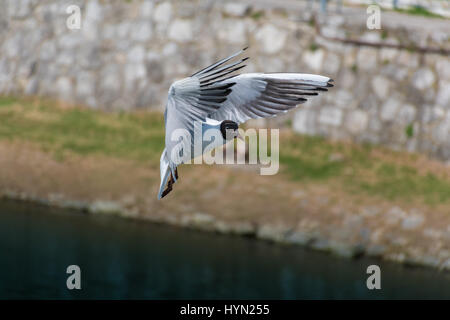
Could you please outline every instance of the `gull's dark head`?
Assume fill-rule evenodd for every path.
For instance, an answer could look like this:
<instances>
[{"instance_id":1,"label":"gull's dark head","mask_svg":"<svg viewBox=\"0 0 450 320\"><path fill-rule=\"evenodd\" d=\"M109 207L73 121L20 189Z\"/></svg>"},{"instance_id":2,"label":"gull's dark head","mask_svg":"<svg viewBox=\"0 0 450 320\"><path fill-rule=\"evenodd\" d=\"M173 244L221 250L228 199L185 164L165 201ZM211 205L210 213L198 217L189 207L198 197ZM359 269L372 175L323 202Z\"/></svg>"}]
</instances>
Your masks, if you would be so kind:
<instances>
[{"instance_id":1,"label":"gull's dark head","mask_svg":"<svg viewBox=\"0 0 450 320\"><path fill-rule=\"evenodd\" d=\"M229 120L225 120L221 123L220 128L220 130L223 138L226 140L230 140L235 138L238 137L239 133L238 132L238 125L236 122Z\"/></svg>"}]
</instances>

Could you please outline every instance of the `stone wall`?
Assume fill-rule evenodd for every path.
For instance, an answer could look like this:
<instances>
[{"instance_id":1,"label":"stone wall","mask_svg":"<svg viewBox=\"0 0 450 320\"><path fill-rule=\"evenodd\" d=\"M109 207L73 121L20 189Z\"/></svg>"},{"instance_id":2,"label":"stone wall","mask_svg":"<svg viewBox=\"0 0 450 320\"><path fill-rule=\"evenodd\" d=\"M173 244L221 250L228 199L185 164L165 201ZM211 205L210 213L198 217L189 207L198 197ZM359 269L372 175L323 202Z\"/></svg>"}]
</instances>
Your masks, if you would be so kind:
<instances>
[{"instance_id":1,"label":"stone wall","mask_svg":"<svg viewBox=\"0 0 450 320\"><path fill-rule=\"evenodd\" d=\"M168 88L173 80L187 75L249 44L251 58L245 72L291 72L318 73L332 77L336 86L328 93L312 100L287 116L278 118L278 124L291 122L297 132L325 136L330 138L383 144L393 148L423 152L446 161L450 161L450 43L449 20L416 18L404 15L387 13L381 30L367 30L366 25L367 14L364 8L317 18L308 10L299 10L302 1L288 2L291 6L272 1L245 1L238 3L215 1L72 0L68 1L50 0L2 0L0 4L0 95L40 95L109 110L140 108L164 108ZM81 7L81 30L69 30L66 25L67 16L66 9L71 3ZM335 39L356 40L364 43L348 43ZM439 53L427 53L429 48L443 50Z\"/></svg>"}]
</instances>

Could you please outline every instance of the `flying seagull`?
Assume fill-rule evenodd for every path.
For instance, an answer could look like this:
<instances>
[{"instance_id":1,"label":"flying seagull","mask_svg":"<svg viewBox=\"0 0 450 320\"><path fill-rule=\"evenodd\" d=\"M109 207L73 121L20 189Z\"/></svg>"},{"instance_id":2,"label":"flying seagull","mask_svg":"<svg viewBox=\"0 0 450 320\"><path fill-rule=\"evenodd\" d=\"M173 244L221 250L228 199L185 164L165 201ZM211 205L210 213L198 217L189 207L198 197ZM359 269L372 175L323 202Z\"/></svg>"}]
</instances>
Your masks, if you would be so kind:
<instances>
[{"instance_id":1,"label":"flying seagull","mask_svg":"<svg viewBox=\"0 0 450 320\"><path fill-rule=\"evenodd\" d=\"M252 118L268 118L289 110L306 101L308 96L314 96L332 86L333 79L320 75L293 73L258 73L236 74L238 70L242 69L248 57L242 58L234 62L229 62L243 53L248 48L245 48L205 68L184 79L174 82L169 89L167 103L164 115L165 125L165 147L160 159L160 171L161 179L158 200L167 195L178 178L177 166L185 161L190 160L199 155L197 151L192 152L194 144L193 138L197 130L204 128L212 128L220 131L222 137L221 141L216 141L217 146L224 144L231 138L238 136L238 125ZM188 133L185 140L189 142L190 136L190 147L172 139L172 133L179 128ZM203 127L199 127L193 123L201 123ZM200 148L200 153L204 152L204 148ZM179 155L184 153L184 158Z\"/></svg>"}]
</instances>

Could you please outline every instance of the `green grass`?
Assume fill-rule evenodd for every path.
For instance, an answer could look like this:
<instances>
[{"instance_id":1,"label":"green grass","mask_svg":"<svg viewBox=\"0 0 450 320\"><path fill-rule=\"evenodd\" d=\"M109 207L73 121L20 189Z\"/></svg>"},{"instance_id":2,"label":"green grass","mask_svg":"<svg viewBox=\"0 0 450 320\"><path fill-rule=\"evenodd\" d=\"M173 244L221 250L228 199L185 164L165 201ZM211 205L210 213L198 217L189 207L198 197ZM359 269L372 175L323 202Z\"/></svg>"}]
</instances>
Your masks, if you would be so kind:
<instances>
[{"instance_id":1,"label":"green grass","mask_svg":"<svg viewBox=\"0 0 450 320\"><path fill-rule=\"evenodd\" d=\"M286 140L280 141L280 162L286 167L288 172L294 179L305 180L324 180L341 175L343 167L342 163L329 161L329 158L333 151L332 145L328 143L321 137L301 136L297 136L286 141Z\"/></svg>"},{"instance_id":2,"label":"green grass","mask_svg":"<svg viewBox=\"0 0 450 320\"><path fill-rule=\"evenodd\" d=\"M284 168L284 172L293 179L306 184L312 182L327 183L352 194L362 194L370 196L376 196L389 200L417 201L432 205L446 203L450 203L450 176L439 176L415 166L414 155L396 151L386 150L384 148L370 145L354 145L342 143L331 143L320 137L293 135L295 136L280 141L280 162ZM378 154L389 154L389 158L375 156L375 151L379 151Z\"/></svg>"},{"instance_id":3,"label":"green grass","mask_svg":"<svg viewBox=\"0 0 450 320\"><path fill-rule=\"evenodd\" d=\"M10 97L3 97L1 98L0 99L0 108L4 106L8 106L17 101L15 100L17 99Z\"/></svg>"},{"instance_id":4,"label":"green grass","mask_svg":"<svg viewBox=\"0 0 450 320\"><path fill-rule=\"evenodd\" d=\"M312 42L309 47L309 50L314 52L315 51L320 47L314 42Z\"/></svg>"},{"instance_id":5,"label":"green grass","mask_svg":"<svg viewBox=\"0 0 450 320\"><path fill-rule=\"evenodd\" d=\"M38 144L44 149L55 153L59 157L63 157L68 152L73 152L80 155L89 155L93 154L120 157L157 163L164 144L164 137L163 118L161 114L149 113L126 113L120 112L112 113L76 108L64 109L53 106L49 103L25 101L7 97L8 98L0 98L0 139L29 141Z\"/></svg>"},{"instance_id":6,"label":"green grass","mask_svg":"<svg viewBox=\"0 0 450 320\"><path fill-rule=\"evenodd\" d=\"M405 133L408 138L412 138L414 135L414 129L413 124L409 124L405 129Z\"/></svg>"},{"instance_id":7,"label":"green grass","mask_svg":"<svg viewBox=\"0 0 450 320\"><path fill-rule=\"evenodd\" d=\"M263 16L264 18L264 11L255 11L250 14L250 17L255 20L258 20L262 18Z\"/></svg>"},{"instance_id":8,"label":"green grass","mask_svg":"<svg viewBox=\"0 0 450 320\"><path fill-rule=\"evenodd\" d=\"M42 148L43 150L54 154L56 159L63 159L72 153L83 156L96 155L140 161L158 168L160 154L164 146L164 130L162 114L149 112L105 112L80 108L60 108L49 102L0 97L0 140L29 142ZM429 204L450 203L450 176L446 174L434 174L425 168L423 164L419 167L415 164L417 155L392 151L372 145L358 145L328 141L323 138L293 134L282 134L280 138L280 159L282 175L305 185L309 183L318 183L350 193L378 197L389 200L417 201ZM405 128L407 136L413 136L412 125Z\"/></svg>"},{"instance_id":9,"label":"green grass","mask_svg":"<svg viewBox=\"0 0 450 320\"><path fill-rule=\"evenodd\" d=\"M425 175L419 175L414 168L407 166L398 166L386 163L383 163L376 167L376 181L369 183L366 181L361 181L357 186L362 190L370 194L377 194L391 200L394 200L400 197L412 200L416 197L420 197L424 199L425 203L430 204L449 202L450 198L450 182L439 178L435 175L429 173Z\"/></svg>"},{"instance_id":10,"label":"green grass","mask_svg":"<svg viewBox=\"0 0 450 320\"><path fill-rule=\"evenodd\" d=\"M433 18L445 18L437 14L431 12L427 10L427 9L420 6L413 6L413 7L406 9L400 9L398 8L394 10L401 13L405 13L407 14L421 16Z\"/></svg>"}]
</instances>

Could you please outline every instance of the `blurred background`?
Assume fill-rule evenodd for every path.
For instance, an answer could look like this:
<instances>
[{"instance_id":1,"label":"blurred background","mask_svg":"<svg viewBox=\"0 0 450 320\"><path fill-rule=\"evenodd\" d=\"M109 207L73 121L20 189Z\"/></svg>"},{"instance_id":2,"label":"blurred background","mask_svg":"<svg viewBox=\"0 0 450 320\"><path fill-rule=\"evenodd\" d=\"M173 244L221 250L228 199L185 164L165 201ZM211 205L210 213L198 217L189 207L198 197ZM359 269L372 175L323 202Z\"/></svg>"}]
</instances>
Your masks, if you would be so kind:
<instances>
[{"instance_id":1,"label":"blurred background","mask_svg":"<svg viewBox=\"0 0 450 320\"><path fill-rule=\"evenodd\" d=\"M10 253L0 257L0 298L450 298L450 41L450 2L446 0L343 1L285 0L212 1L78 0L63 1L1 0L0 5L0 242L1 251ZM244 124L248 128L280 128L280 172L274 176L260 176L256 166L181 166L180 179L171 194L161 201L156 200L159 183L159 158L164 146L163 112L170 84L247 46L250 58L243 72L295 72L321 74L335 79L335 87L286 114L270 120L258 119ZM66 268L73 263L83 269L83 290L69 290L65 287ZM383 290L368 290L366 267L372 264L381 265Z\"/></svg>"}]
</instances>

